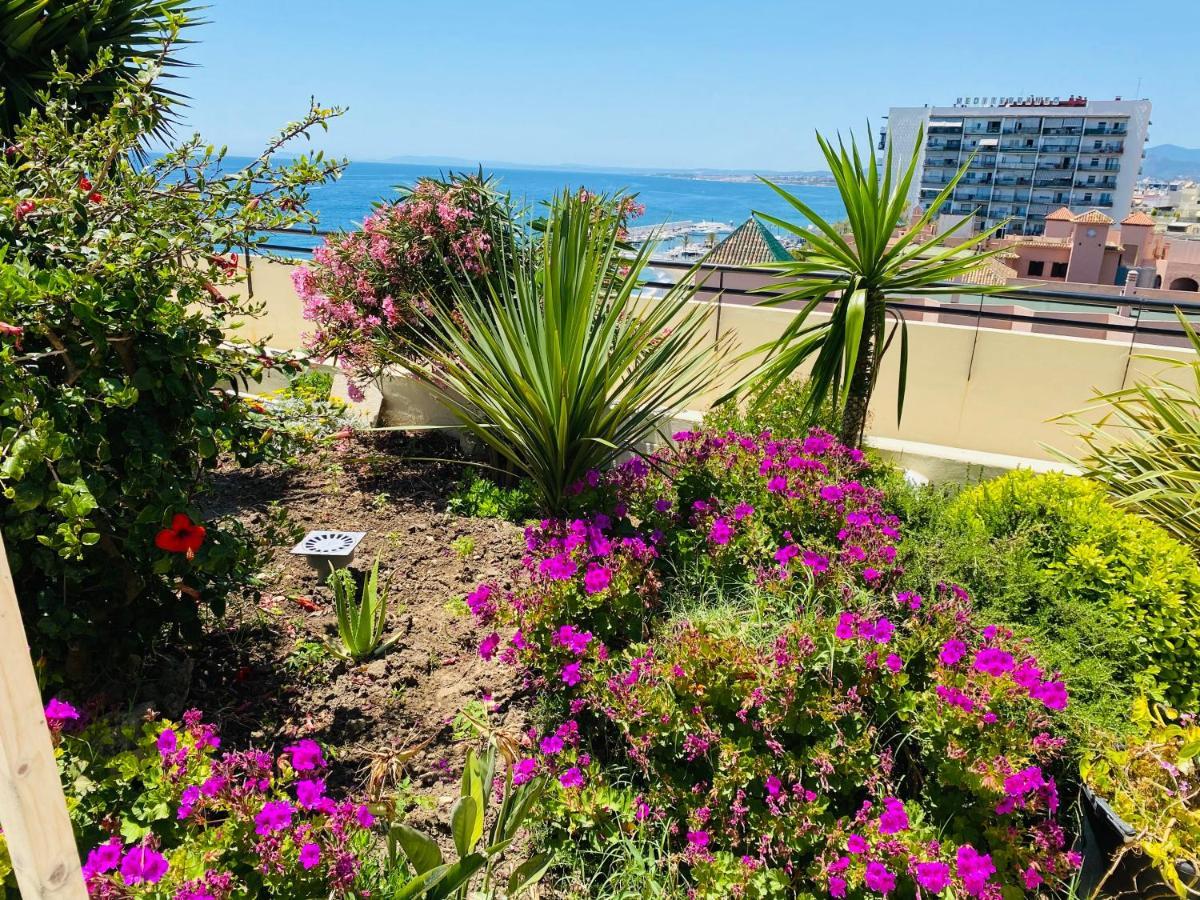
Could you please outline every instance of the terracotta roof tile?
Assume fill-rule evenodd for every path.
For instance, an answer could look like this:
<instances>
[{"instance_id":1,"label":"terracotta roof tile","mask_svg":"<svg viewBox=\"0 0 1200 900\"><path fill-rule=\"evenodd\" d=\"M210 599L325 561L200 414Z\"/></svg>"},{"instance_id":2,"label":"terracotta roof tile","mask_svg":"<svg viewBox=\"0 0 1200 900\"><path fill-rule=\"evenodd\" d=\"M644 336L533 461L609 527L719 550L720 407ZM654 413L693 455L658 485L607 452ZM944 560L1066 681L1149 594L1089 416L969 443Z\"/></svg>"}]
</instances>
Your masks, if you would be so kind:
<instances>
[{"instance_id":1,"label":"terracotta roof tile","mask_svg":"<svg viewBox=\"0 0 1200 900\"><path fill-rule=\"evenodd\" d=\"M1063 206L1047 215L1046 218L1047 221L1074 221L1075 217L1067 207Z\"/></svg>"},{"instance_id":2,"label":"terracotta roof tile","mask_svg":"<svg viewBox=\"0 0 1200 900\"><path fill-rule=\"evenodd\" d=\"M1112 225L1115 221L1098 209L1093 208L1084 213L1074 217L1073 221L1077 224L1095 224Z\"/></svg>"},{"instance_id":3,"label":"terracotta roof tile","mask_svg":"<svg viewBox=\"0 0 1200 900\"><path fill-rule=\"evenodd\" d=\"M975 268L960 276L956 280L962 283L980 285L1005 285L1010 279L1018 277L1016 270L999 262L994 258L989 258Z\"/></svg>"},{"instance_id":4,"label":"terracotta roof tile","mask_svg":"<svg viewBox=\"0 0 1200 900\"><path fill-rule=\"evenodd\" d=\"M1156 223L1153 218L1142 211L1138 211L1133 213L1122 220L1121 225L1144 226L1152 226Z\"/></svg>"}]
</instances>

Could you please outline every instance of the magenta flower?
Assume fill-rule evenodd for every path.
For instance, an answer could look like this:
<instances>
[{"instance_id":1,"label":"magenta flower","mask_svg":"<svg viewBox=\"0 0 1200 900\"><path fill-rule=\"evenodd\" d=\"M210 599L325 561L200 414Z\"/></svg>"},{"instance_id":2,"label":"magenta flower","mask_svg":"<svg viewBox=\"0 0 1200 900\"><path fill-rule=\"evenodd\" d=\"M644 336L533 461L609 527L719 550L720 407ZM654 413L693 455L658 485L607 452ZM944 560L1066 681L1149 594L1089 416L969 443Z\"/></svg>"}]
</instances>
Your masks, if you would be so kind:
<instances>
[{"instance_id":1,"label":"magenta flower","mask_svg":"<svg viewBox=\"0 0 1200 900\"><path fill-rule=\"evenodd\" d=\"M841 488L835 485L826 485L820 489L819 495L822 500L829 503L835 503L841 500L843 496L843 492Z\"/></svg>"},{"instance_id":2,"label":"magenta flower","mask_svg":"<svg viewBox=\"0 0 1200 900\"><path fill-rule=\"evenodd\" d=\"M541 561L539 568L541 574L552 580L566 580L571 578L577 570L577 564L568 553L564 552Z\"/></svg>"},{"instance_id":3,"label":"magenta flower","mask_svg":"<svg viewBox=\"0 0 1200 900\"><path fill-rule=\"evenodd\" d=\"M175 752L178 746L178 738L176 732L170 728L165 728L159 735L156 741L156 746L160 755L165 756Z\"/></svg>"},{"instance_id":4,"label":"magenta flower","mask_svg":"<svg viewBox=\"0 0 1200 900\"><path fill-rule=\"evenodd\" d=\"M896 798L887 798L883 801L885 808L879 819L879 832L883 835L889 835L906 831L909 827L909 821L907 813L902 802Z\"/></svg>"},{"instance_id":5,"label":"magenta flower","mask_svg":"<svg viewBox=\"0 0 1200 900\"><path fill-rule=\"evenodd\" d=\"M967 649L966 645L962 640L956 639L952 639L943 644L939 656L939 660L943 665L950 666L957 664L966 653Z\"/></svg>"},{"instance_id":6,"label":"magenta flower","mask_svg":"<svg viewBox=\"0 0 1200 900\"><path fill-rule=\"evenodd\" d=\"M305 738L290 746L284 748L284 752L290 756L292 768L297 771L308 771L324 767L326 764L321 746L311 739Z\"/></svg>"},{"instance_id":7,"label":"magenta flower","mask_svg":"<svg viewBox=\"0 0 1200 900\"><path fill-rule=\"evenodd\" d=\"M579 683L582 677L580 671L581 665L578 661L563 666L561 673L561 680L566 684L573 687Z\"/></svg>"},{"instance_id":8,"label":"magenta flower","mask_svg":"<svg viewBox=\"0 0 1200 900\"><path fill-rule=\"evenodd\" d=\"M830 896L834 898L844 898L846 895L847 882L843 877L836 875L829 876L828 887Z\"/></svg>"},{"instance_id":9,"label":"magenta flower","mask_svg":"<svg viewBox=\"0 0 1200 900\"><path fill-rule=\"evenodd\" d=\"M800 552L798 547L793 544L788 544L781 547L774 553L774 560L782 566L786 566L792 558L796 557Z\"/></svg>"},{"instance_id":10,"label":"magenta flower","mask_svg":"<svg viewBox=\"0 0 1200 900\"><path fill-rule=\"evenodd\" d=\"M303 809L316 809L324 798L325 784L324 779L303 779L296 782L297 801Z\"/></svg>"},{"instance_id":11,"label":"magenta flower","mask_svg":"<svg viewBox=\"0 0 1200 900\"><path fill-rule=\"evenodd\" d=\"M772 493L785 492L788 486L787 477L780 475L776 475L769 480L767 484L767 490Z\"/></svg>"},{"instance_id":12,"label":"magenta flower","mask_svg":"<svg viewBox=\"0 0 1200 900\"><path fill-rule=\"evenodd\" d=\"M728 543L732 535L732 529L727 519L723 517L717 517L712 523L709 534L709 540L713 543L719 545L724 545Z\"/></svg>"},{"instance_id":13,"label":"magenta flower","mask_svg":"<svg viewBox=\"0 0 1200 900\"><path fill-rule=\"evenodd\" d=\"M1046 708L1054 710L1061 710L1066 708L1068 704L1068 694L1064 683L1060 681L1043 681L1030 691L1030 695L1033 699L1040 700Z\"/></svg>"},{"instance_id":14,"label":"magenta flower","mask_svg":"<svg viewBox=\"0 0 1200 900\"><path fill-rule=\"evenodd\" d=\"M944 890L950 883L950 868L948 864L936 861L918 863L916 867L916 881L924 889L936 894Z\"/></svg>"},{"instance_id":15,"label":"magenta flower","mask_svg":"<svg viewBox=\"0 0 1200 900\"><path fill-rule=\"evenodd\" d=\"M735 521L740 521L752 515L755 511L753 506L745 502L741 502L733 509L733 514Z\"/></svg>"},{"instance_id":16,"label":"magenta flower","mask_svg":"<svg viewBox=\"0 0 1200 900\"><path fill-rule=\"evenodd\" d=\"M302 846L299 853L299 861L303 869L308 870L319 864L321 856L320 848L316 843L309 842Z\"/></svg>"},{"instance_id":17,"label":"magenta flower","mask_svg":"<svg viewBox=\"0 0 1200 900\"><path fill-rule=\"evenodd\" d=\"M815 574L823 573L829 569L829 558L809 550L805 550L802 555L802 564L808 568L812 569Z\"/></svg>"},{"instance_id":18,"label":"magenta flower","mask_svg":"<svg viewBox=\"0 0 1200 900\"><path fill-rule=\"evenodd\" d=\"M527 783L535 776L538 765L537 760L533 758L524 758L517 761L512 768L512 780L514 785L519 785Z\"/></svg>"},{"instance_id":19,"label":"magenta flower","mask_svg":"<svg viewBox=\"0 0 1200 900\"><path fill-rule=\"evenodd\" d=\"M991 876L996 870L991 858L990 854L979 854L971 845L965 845L958 848L956 856L956 864L958 875L963 884L964 888L969 896L978 896L982 895Z\"/></svg>"},{"instance_id":20,"label":"magenta flower","mask_svg":"<svg viewBox=\"0 0 1200 900\"><path fill-rule=\"evenodd\" d=\"M869 848L867 841L860 835L855 833L848 836L846 847L848 852L855 855L866 853Z\"/></svg>"},{"instance_id":21,"label":"magenta flower","mask_svg":"<svg viewBox=\"0 0 1200 900\"><path fill-rule=\"evenodd\" d=\"M611 570L604 565L593 563L589 565L584 580L585 592L590 595L598 593L608 587L612 578Z\"/></svg>"},{"instance_id":22,"label":"magenta flower","mask_svg":"<svg viewBox=\"0 0 1200 900\"><path fill-rule=\"evenodd\" d=\"M565 788L572 789L581 788L584 784L584 778L582 773L578 767L572 767L563 772L559 777L559 782Z\"/></svg>"},{"instance_id":23,"label":"magenta flower","mask_svg":"<svg viewBox=\"0 0 1200 900\"><path fill-rule=\"evenodd\" d=\"M582 655L593 638L592 632L579 632L571 625L562 625L557 631L554 639L555 643L566 648L576 656Z\"/></svg>"},{"instance_id":24,"label":"magenta flower","mask_svg":"<svg viewBox=\"0 0 1200 900\"><path fill-rule=\"evenodd\" d=\"M884 665L891 673L896 674L900 672L903 668L903 660L899 655L892 653L886 657Z\"/></svg>"},{"instance_id":25,"label":"magenta flower","mask_svg":"<svg viewBox=\"0 0 1200 900\"><path fill-rule=\"evenodd\" d=\"M887 869L883 863L877 860L872 860L867 863L864 875L864 882L869 889L881 893L886 893L895 889L896 883L896 876Z\"/></svg>"},{"instance_id":26,"label":"magenta flower","mask_svg":"<svg viewBox=\"0 0 1200 900\"><path fill-rule=\"evenodd\" d=\"M290 802L284 801L266 801L255 818L255 833L261 836L266 836L280 830L290 827L295 812Z\"/></svg>"},{"instance_id":27,"label":"magenta flower","mask_svg":"<svg viewBox=\"0 0 1200 900\"><path fill-rule=\"evenodd\" d=\"M564 742L560 736L556 735L549 735L542 739L539 745L541 752L546 755L554 755L560 753L564 747Z\"/></svg>"},{"instance_id":28,"label":"magenta flower","mask_svg":"<svg viewBox=\"0 0 1200 900\"><path fill-rule=\"evenodd\" d=\"M182 792L180 798L180 804L177 811L177 819L181 820L185 820L190 817L201 797L200 786L192 784L186 787Z\"/></svg>"},{"instance_id":29,"label":"magenta flower","mask_svg":"<svg viewBox=\"0 0 1200 900\"><path fill-rule=\"evenodd\" d=\"M697 849L703 849L708 846L710 839L708 832L703 830L687 831L687 841L690 846Z\"/></svg>"},{"instance_id":30,"label":"magenta flower","mask_svg":"<svg viewBox=\"0 0 1200 900\"><path fill-rule=\"evenodd\" d=\"M782 787L782 782L777 776L771 775L766 779L765 784L767 792L772 797L778 796Z\"/></svg>"},{"instance_id":31,"label":"magenta flower","mask_svg":"<svg viewBox=\"0 0 1200 900\"><path fill-rule=\"evenodd\" d=\"M839 617L838 623L835 630L835 635L838 639L845 640L852 640L855 635L855 628L857 621L857 617L854 613L848 612L843 612Z\"/></svg>"},{"instance_id":32,"label":"magenta flower","mask_svg":"<svg viewBox=\"0 0 1200 900\"><path fill-rule=\"evenodd\" d=\"M120 837L112 837L106 842L90 851L86 860L82 867L82 871L85 879L93 875L106 873L116 868L120 863L122 855L123 843Z\"/></svg>"},{"instance_id":33,"label":"magenta flower","mask_svg":"<svg viewBox=\"0 0 1200 900\"><path fill-rule=\"evenodd\" d=\"M481 642L478 650L480 657L485 660L489 660L493 657L500 642L500 636L495 632L490 632Z\"/></svg>"},{"instance_id":34,"label":"magenta flower","mask_svg":"<svg viewBox=\"0 0 1200 900\"><path fill-rule=\"evenodd\" d=\"M1008 672L1012 671L1014 667L1014 661L1012 655L1000 649L984 647L977 652L974 659L974 668L978 671L995 677L999 677Z\"/></svg>"},{"instance_id":35,"label":"magenta flower","mask_svg":"<svg viewBox=\"0 0 1200 900\"><path fill-rule=\"evenodd\" d=\"M80 715L77 709L71 704L53 697L47 703L44 711L47 719L52 726L60 726L67 721L80 719Z\"/></svg>"},{"instance_id":36,"label":"magenta flower","mask_svg":"<svg viewBox=\"0 0 1200 900\"><path fill-rule=\"evenodd\" d=\"M882 576L882 573L877 569L870 567L863 568L862 575L863 579L868 583L872 583L879 580Z\"/></svg>"},{"instance_id":37,"label":"magenta flower","mask_svg":"<svg viewBox=\"0 0 1200 900\"><path fill-rule=\"evenodd\" d=\"M364 829L370 829L375 823L375 816L369 810L367 806L363 805L359 805L355 811L355 818L360 827Z\"/></svg>"},{"instance_id":38,"label":"magenta flower","mask_svg":"<svg viewBox=\"0 0 1200 900\"><path fill-rule=\"evenodd\" d=\"M168 862L164 856L156 851L144 845L132 847L122 858L120 868L121 876L126 883L132 885L141 883L154 884L161 880L169 868Z\"/></svg>"}]
</instances>

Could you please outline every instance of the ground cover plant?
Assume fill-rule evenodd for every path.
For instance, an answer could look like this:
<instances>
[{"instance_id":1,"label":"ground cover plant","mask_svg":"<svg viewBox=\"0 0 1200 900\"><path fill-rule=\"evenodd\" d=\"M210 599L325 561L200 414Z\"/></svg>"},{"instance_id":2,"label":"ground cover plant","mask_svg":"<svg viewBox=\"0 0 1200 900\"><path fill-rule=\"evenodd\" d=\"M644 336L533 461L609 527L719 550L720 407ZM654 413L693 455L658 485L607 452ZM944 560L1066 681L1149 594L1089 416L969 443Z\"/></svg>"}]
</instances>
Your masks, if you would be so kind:
<instances>
[{"instance_id":1,"label":"ground cover plant","mask_svg":"<svg viewBox=\"0 0 1200 900\"><path fill-rule=\"evenodd\" d=\"M480 655L506 660L524 672L532 689L553 697L554 720L530 735L534 749L517 764L519 777L552 774L558 785L549 833L565 845L610 847L632 835L667 834L660 855L697 896L870 896L878 894L984 896L1058 889L1070 879L1075 863L1061 825L1056 777L1063 765L1060 714L1069 704L1066 688L1010 631L977 619L965 591L948 584L924 596L899 589L900 522L887 512L864 455L819 432L797 440L708 432L676 435L679 446L575 484L579 517L544 521L526 531L525 581L509 591L485 582L466 599L481 626Z\"/></svg>"}]
</instances>

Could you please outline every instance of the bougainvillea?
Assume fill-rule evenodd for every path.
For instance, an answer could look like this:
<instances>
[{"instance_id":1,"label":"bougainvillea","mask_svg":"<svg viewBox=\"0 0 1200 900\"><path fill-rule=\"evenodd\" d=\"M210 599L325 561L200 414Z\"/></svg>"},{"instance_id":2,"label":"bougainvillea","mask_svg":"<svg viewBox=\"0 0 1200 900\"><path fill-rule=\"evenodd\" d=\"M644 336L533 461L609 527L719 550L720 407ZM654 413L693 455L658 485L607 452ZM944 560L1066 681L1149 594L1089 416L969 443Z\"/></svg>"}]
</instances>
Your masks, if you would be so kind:
<instances>
[{"instance_id":1,"label":"bougainvillea","mask_svg":"<svg viewBox=\"0 0 1200 900\"><path fill-rule=\"evenodd\" d=\"M1056 735L1056 713L1069 702L1063 683L1042 669L1010 631L976 622L967 593L948 584L928 598L899 589L900 522L885 512L876 474L859 453L816 431L800 441L734 434L677 433L677 445L576 486L582 516L528 528L524 577L511 592L483 584L467 601L484 634L481 650L522 667L531 683L562 696L563 721L531 734L519 772L557 777L562 828L596 820L620 829L666 828L679 864L700 896L758 896L770 888L811 897L935 896L951 889L959 896L991 898L1062 884L1075 865L1056 815L1060 803L1054 776L1064 741ZM773 600L780 617L766 633L670 613L690 565L712 584L741 585ZM636 772L631 803L614 802L614 783L602 760Z\"/></svg>"}]
</instances>

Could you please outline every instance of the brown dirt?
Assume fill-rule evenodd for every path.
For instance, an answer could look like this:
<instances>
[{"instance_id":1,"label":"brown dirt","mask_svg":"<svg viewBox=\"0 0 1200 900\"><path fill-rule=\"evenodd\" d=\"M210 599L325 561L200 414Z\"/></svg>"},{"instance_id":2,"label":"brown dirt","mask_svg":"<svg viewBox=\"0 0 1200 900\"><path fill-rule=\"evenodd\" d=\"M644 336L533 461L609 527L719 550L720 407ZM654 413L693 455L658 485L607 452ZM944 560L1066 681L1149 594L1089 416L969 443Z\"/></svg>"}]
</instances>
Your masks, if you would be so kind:
<instances>
[{"instance_id":1,"label":"brown dirt","mask_svg":"<svg viewBox=\"0 0 1200 900\"><path fill-rule=\"evenodd\" d=\"M361 790L376 758L401 758L385 791L407 778L410 799L425 798L409 818L445 820L466 750L452 728L456 715L473 700L489 702L491 725L516 736L525 727L529 704L512 670L496 662L484 662L476 652L478 636L461 600L482 579L503 583L524 550L518 526L498 520L470 519L445 513L447 496L463 468L457 464L403 460L400 455L453 456L452 446L410 443L394 438L360 442L343 452L309 455L298 468L221 469L206 500L212 516L233 515L258 532L268 527L271 502L278 502L297 533L317 528L367 531L352 566L366 570L378 553L381 581L390 581L388 635L401 635L385 656L357 665L341 662L322 649L321 640L337 641L331 593L305 559L288 554L290 543L273 548L260 590L236 601L194 654L185 704L201 708L234 745L280 746L298 737L311 737L334 751L333 783ZM463 538L474 544L466 553Z\"/></svg>"}]
</instances>

